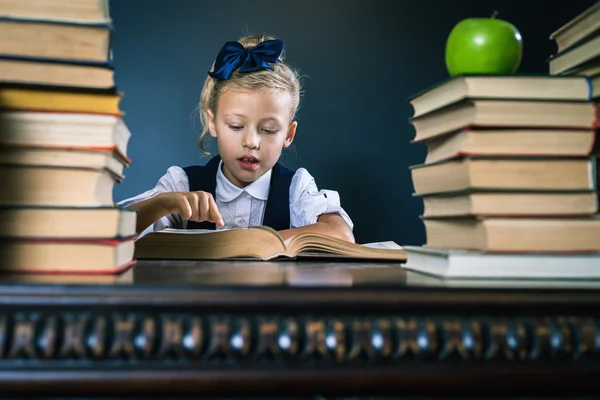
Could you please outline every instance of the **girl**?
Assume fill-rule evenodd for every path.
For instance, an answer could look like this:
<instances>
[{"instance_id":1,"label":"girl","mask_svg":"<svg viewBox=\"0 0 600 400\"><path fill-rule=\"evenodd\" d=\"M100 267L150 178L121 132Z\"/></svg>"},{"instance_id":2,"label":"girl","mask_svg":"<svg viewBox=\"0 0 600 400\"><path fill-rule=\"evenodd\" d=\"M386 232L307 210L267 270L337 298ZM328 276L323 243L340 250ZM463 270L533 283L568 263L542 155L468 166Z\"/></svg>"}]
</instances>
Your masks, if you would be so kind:
<instances>
[{"instance_id":1,"label":"girl","mask_svg":"<svg viewBox=\"0 0 600 400\"><path fill-rule=\"evenodd\" d=\"M134 197L121 201L118 205L138 211L137 230L141 235L169 227L184 229L228 229L259 225L267 225L278 231L284 240L300 232L317 232L354 242L352 221L341 207L338 192L318 189L313 178L304 167L292 172L278 163L282 149L291 146L298 125L294 118L300 101L300 85L297 74L283 62L283 41L264 37L244 37L236 42L227 42L220 50L202 89L200 107L203 130L199 142L201 150L207 153L202 143L208 134L217 139L219 155L215 156L204 166L170 167L154 188Z\"/></svg>"}]
</instances>

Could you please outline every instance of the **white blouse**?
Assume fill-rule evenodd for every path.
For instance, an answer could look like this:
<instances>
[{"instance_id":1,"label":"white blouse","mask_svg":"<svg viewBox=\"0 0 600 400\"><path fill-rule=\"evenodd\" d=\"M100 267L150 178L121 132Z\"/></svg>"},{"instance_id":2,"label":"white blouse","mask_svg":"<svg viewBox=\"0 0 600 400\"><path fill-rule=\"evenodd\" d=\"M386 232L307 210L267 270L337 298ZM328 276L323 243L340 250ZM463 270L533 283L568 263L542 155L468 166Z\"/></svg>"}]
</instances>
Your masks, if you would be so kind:
<instances>
[{"instance_id":1,"label":"white blouse","mask_svg":"<svg viewBox=\"0 0 600 400\"><path fill-rule=\"evenodd\" d=\"M222 171L222 161L220 161L216 180L215 201L225 225L216 229L228 229L262 225L267 200L270 186L271 170L249 185L242 189L232 184L224 175ZM326 213L338 213L353 230L353 222L341 206L338 192L329 190L318 190L314 179L306 169L300 168L295 172L290 185L290 227L294 228L316 223L319 216ZM122 207L127 207L153 197L164 192L189 192L189 183L187 175L181 167L171 166L159 180L155 187L139 195L121 201L117 204ZM188 222L178 214L172 214L162 218L147 228L140 234L140 238L150 232L161 230L167 228L185 228Z\"/></svg>"}]
</instances>

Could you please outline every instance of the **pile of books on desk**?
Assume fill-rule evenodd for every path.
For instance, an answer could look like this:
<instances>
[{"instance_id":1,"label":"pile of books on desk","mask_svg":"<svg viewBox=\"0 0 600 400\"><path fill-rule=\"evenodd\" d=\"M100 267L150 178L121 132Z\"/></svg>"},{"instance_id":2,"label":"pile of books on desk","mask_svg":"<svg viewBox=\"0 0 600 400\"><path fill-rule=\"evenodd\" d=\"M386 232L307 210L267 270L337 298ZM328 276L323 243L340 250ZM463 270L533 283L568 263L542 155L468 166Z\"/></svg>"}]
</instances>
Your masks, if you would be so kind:
<instances>
[{"instance_id":1,"label":"pile of books on desk","mask_svg":"<svg viewBox=\"0 0 600 400\"><path fill-rule=\"evenodd\" d=\"M427 145L427 155L423 164L410 167L415 193L424 203L423 219L427 238L424 247L405 246L408 256L406 268L445 277L460 278L581 278L600 277L600 219L598 213L598 182L595 150L598 116L597 100L599 95L597 81L581 74L550 74L542 76L463 76L450 79L410 98L414 111L411 121L416 133L413 142ZM584 51L565 49L580 54L575 59L582 63L598 57L600 41L589 39L596 45L583 45ZM599 37L600 21L597 5L586 12L596 15L589 36ZM578 68L580 64L570 61L568 68ZM560 62L561 70L567 66L567 62Z\"/></svg>"},{"instance_id":2,"label":"pile of books on desk","mask_svg":"<svg viewBox=\"0 0 600 400\"><path fill-rule=\"evenodd\" d=\"M0 272L84 274L114 274L129 268L133 262L136 213L118 209L113 201L113 186L124 178L124 168L128 166L127 147L130 135L119 106L121 95L116 89L111 64L111 24L107 1L89 0L63 1L50 0L43 2L0 2L0 30L3 36L0 42L0 172L2 188L0 195L0 249L3 261Z\"/></svg>"},{"instance_id":3,"label":"pile of books on desk","mask_svg":"<svg viewBox=\"0 0 600 400\"><path fill-rule=\"evenodd\" d=\"M598 105L600 101L600 0L591 7L551 34L550 38L555 42L558 51L549 59L549 73L554 76L584 76L589 79L591 98ZM596 189L600 192L600 171L598 161L596 167ZM600 154L600 140L597 140L593 154L597 159Z\"/></svg>"}]
</instances>

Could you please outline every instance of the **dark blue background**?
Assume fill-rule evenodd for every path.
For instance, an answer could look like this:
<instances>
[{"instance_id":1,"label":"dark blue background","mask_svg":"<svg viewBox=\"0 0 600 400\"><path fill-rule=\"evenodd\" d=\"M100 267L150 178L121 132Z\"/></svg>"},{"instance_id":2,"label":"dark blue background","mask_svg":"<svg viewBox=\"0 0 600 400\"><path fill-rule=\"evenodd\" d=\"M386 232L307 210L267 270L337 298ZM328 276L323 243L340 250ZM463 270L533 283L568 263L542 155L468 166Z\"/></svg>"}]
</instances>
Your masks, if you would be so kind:
<instances>
[{"instance_id":1,"label":"dark blue background","mask_svg":"<svg viewBox=\"0 0 600 400\"><path fill-rule=\"evenodd\" d=\"M591 5L595 0L579 0L552 4L541 0L502 1L448 0L304 0L295 2L283 0L219 0L118 0L110 3L114 27L114 60L118 88L125 93L121 108L126 112L125 120L133 134L128 149L133 164L126 172L126 180L115 188L114 198L118 201L151 188L170 165L204 164L207 160L196 146L201 128L197 108L201 89L206 73L223 43L247 34L270 34L285 40L288 62L305 74L303 101L298 116L299 126L294 148L285 152L280 161L288 167L306 167L320 187L339 191L343 205L355 223L355 235L358 242L393 240L403 245L425 243L424 229L419 218L422 208L421 201L413 197L408 166L423 162L426 150L420 145L410 145L414 132L408 121L413 111L406 100L410 95L447 78L444 60L445 41L453 26L465 17L488 17L497 9L501 18L512 22L521 32L524 42L524 55L520 71L524 73L548 73L547 58L557 50L549 37L550 33Z\"/></svg>"}]
</instances>

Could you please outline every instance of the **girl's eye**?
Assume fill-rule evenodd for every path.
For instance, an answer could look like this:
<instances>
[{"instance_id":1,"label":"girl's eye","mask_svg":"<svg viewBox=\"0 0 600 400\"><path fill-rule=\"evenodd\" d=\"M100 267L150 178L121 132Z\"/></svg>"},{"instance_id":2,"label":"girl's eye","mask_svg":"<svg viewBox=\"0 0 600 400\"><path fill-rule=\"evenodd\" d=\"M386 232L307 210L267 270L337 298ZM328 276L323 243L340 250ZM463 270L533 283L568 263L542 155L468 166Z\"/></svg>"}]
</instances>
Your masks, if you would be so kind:
<instances>
[{"instance_id":1,"label":"girl's eye","mask_svg":"<svg viewBox=\"0 0 600 400\"><path fill-rule=\"evenodd\" d=\"M233 125L228 126L233 130L235 131L239 131L240 130L244 128L241 126Z\"/></svg>"},{"instance_id":2,"label":"girl's eye","mask_svg":"<svg viewBox=\"0 0 600 400\"><path fill-rule=\"evenodd\" d=\"M263 129L264 132L268 134L275 134L279 131L276 129Z\"/></svg>"}]
</instances>

